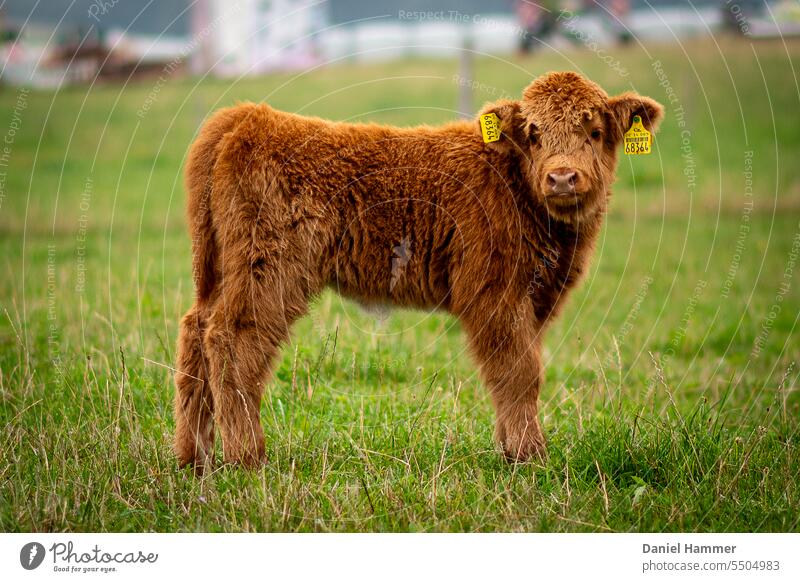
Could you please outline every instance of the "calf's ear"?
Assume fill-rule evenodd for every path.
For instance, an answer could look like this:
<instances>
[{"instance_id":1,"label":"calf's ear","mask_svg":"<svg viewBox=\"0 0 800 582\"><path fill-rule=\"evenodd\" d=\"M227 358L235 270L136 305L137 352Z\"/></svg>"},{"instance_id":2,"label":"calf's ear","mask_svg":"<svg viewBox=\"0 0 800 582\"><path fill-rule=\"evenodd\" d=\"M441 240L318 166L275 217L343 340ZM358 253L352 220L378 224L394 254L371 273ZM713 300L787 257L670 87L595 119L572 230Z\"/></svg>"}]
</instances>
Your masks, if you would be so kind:
<instances>
[{"instance_id":1,"label":"calf's ear","mask_svg":"<svg viewBox=\"0 0 800 582\"><path fill-rule=\"evenodd\" d=\"M610 129L616 143L620 142L625 132L631 127L634 117L638 115L646 129L652 133L656 132L664 114L663 106L651 98L639 95L633 92L627 92L609 99L609 118Z\"/></svg>"},{"instance_id":2,"label":"calf's ear","mask_svg":"<svg viewBox=\"0 0 800 582\"><path fill-rule=\"evenodd\" d=\"M520 105L518 101L502 99L497 101L485 104L478 114L475 124L476 131L482 136L482 124L484 123L483 116L487 114L495 114L498 118L500 133L499 140L485 143L486 146L501 150L507 149L513 146L516 135L520 130Z\"/></svg>"}]
</instances>

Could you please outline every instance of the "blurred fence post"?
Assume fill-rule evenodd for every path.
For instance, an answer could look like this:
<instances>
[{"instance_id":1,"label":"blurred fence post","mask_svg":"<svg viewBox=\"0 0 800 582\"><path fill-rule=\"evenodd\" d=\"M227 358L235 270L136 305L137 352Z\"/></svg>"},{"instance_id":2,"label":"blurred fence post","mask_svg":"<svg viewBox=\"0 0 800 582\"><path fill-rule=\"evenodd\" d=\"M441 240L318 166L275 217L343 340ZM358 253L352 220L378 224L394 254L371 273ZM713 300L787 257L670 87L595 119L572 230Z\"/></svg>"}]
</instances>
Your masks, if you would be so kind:
<instances>
[{"instance_id":1,"label":"blurred fence post","mask_svg":"<svg viewBox=\"0 0 800 582\"><path fill-rule=\"evenodd\" d=\"M474 60L472 31L470 25L464 25L464 32L461 36L461 48L459 62L458 95L458 111L460 118L467 119L473 115L472 94L472 83L474 72Z\"/></svg>"},{"instance_id":2,"label":"blurred fence post","mask_svg":"<svg viewBox=\"0 0 800 582\"><path fill-rule=\"evenodd\" d=\"M192 42L195 46L189 57L189 69L191 74L198 76L206 75L212 67L213 61L212 54L212 40L209 36L208 32L211 25L211 9L208 0L194 0L192 7L190 24L191 30Z\"/></svg>"}]
</instances>

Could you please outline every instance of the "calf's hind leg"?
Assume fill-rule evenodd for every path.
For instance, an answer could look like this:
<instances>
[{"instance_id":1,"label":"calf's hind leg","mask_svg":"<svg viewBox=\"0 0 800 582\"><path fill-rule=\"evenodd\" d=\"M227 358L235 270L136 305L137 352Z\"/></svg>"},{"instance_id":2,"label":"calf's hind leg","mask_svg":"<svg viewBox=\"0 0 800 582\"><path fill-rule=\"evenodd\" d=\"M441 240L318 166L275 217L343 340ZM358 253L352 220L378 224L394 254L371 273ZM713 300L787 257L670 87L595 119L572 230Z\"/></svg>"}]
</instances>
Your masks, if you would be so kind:
<instances>
[{"instance_id":1,"label":"calf's hind leg","mask_svg":"<svg viewBox=\"0 0 800 582\"><path fill-rule=\"evenodd\" d=\"M174 441L174 449L181 466L194 464L196 471L201 472L206 464L213 456L214 431L213 418L213 401L207 375L207 364L203 351L203 334L205 323L203 309L196 304L181 319L177 353L177 368L175 374L175 382L176 388L174 406L176 425Z\"/></svg>"},{"instance_id":2,"label":"calf's hind leg","mask_svg":"<svg viewBox=\"0 0 800 582\"><path fill-rule=\"evenodd\" d=\"M260 405L267 379L282 344L288 339L292 323L306 312L307 306L306 296L296 282L280 279L282 270L277 267L278 258L258 258L237 269L233 261L227 262L222 285L225 290L211 315L205 337L205 342L216 423L221 435L225 462L256 466L265 460L264 434L260 421Z\"/></svg>"}]
</instances>

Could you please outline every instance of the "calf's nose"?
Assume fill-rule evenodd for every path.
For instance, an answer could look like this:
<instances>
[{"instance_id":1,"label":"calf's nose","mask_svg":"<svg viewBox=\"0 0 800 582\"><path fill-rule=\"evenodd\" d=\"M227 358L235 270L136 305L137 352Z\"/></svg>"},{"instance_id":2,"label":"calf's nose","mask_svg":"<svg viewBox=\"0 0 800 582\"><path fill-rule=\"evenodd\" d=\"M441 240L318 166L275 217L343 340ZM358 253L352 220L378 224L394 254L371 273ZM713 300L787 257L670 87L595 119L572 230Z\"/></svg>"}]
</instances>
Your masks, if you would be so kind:
<instances>
[{"instance_id":1,"label":"calf's nose","mask_svg":"<svg viewBox=\"0 0 800 582\"><path fill-rule=\"evenodd\" d=\"M577 173L575 171L568 169L560 169L548 174L547 182L550 189L554 194L572 193L575 192L575 185Z\"/></svg>"}]
</instances>

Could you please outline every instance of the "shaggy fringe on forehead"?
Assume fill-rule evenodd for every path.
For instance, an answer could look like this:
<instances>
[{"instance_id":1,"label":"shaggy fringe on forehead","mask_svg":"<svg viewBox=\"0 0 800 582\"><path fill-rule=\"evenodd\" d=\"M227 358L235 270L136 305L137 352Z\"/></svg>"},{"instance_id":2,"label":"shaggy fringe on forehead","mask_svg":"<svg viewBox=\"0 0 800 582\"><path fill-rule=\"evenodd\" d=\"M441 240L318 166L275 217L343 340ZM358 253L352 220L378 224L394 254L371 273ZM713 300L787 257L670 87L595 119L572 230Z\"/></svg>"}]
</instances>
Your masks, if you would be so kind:
<instances>
[{"instance_id":1,"label":"shaggy fringe on forehead","mask_svg":"<svg viewBox=\"0 0 800 582\"><path fill-rule=\"evenodd\" d=\"M608 94L598 85L573 72L557 72L543 75L532 82L524 91L521 106L522 113L528 118L534 118L535 122L547 124L555 123L575 125L592 118L592 110L602 109L607 105Z\"/></svg>"}]
</instances>

